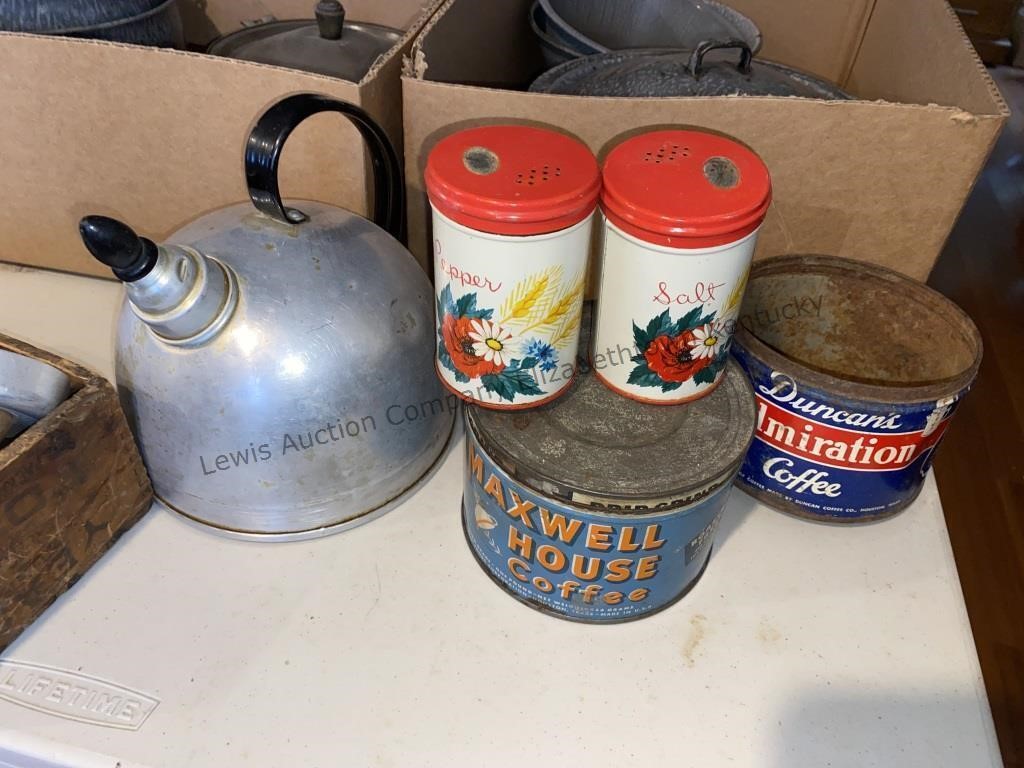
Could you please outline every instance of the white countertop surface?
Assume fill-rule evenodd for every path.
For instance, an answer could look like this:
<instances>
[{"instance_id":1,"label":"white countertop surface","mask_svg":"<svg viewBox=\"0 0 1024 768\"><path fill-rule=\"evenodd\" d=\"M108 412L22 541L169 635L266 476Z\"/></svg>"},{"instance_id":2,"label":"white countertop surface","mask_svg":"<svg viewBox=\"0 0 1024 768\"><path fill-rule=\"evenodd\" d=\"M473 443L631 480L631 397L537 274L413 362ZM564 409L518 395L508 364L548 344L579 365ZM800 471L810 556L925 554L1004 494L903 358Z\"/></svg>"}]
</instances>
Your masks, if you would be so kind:
<instances>
[{"instance_id":1,"label":"white countertop surface","mask_svg":"<svg viewBox=\"0 0 1024 768\"><path fill-rule=\"evenodd\" d=\"M891 521L859 527L826 526L786 517L733 490L707 573L691 593L670 609L638 622L607 626L580 625L549 617L516 602L486 576L468 550L460 525L461 439L433 479L402 507L367 525L329 538L293 544L230 541L157 506L0 657L0 671L41 665L95 678L143 693L159 702L137 731L76 722L0 699L0 767L359 766L762 766L770 768L865 766L976 768L1001 765L982 679L934 479L911 508ZM122 290L116 283L0 265L0 330L112 376L113 318Z\"/></svg>"}]
</instances>

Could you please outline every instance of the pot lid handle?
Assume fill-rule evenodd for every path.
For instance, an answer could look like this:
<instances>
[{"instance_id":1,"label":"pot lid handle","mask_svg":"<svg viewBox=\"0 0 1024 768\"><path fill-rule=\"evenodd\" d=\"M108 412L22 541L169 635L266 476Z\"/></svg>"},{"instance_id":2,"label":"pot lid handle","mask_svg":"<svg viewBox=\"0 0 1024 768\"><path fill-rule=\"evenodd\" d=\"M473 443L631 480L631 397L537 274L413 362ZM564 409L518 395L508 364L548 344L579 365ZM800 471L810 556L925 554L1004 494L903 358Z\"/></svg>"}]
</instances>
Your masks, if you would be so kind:
<instances>
[{"instance_id":1,"label":"pot lid handle","mask_svg":"<svg viewBox=\"0 0 1024 768\"><path fill-rule=\"evenodd\" d=\"M320 36L322 39L337 40L341 38L343 33L345 16L345 10L341 2L337 0L320 0L314 11Z\"/></svg>"},{"instance_id":2,"label":"pot lid handle","mask_svg":"<svg viewBox=\"0 0 1024 768\"><path fill-rule=\"evenodd\" d=\"M741 74L746 75L750 73L753 54L749 45L741 40L734 39L726 41L702 41L692 52L687 65L691 75L697 80L700 76L704 57L708 52L718 49L739 49L741 53L737 69Z\"/></svg>"},{"instance_id":3,"label":"pot lid handle","mask_svg":"<svg viewBox=\"0 0 1024 768\"><path fill-rule=\"evenodd\" d=\"M396 152L386 133L362 108L347 102L313 93L304 93L286 97L269 108L256 122L247 141L244 160L247 185L253 205L262 212L284 223L299 224L307 220L307 216L297 209L285 207L279 191L278 170L283 145L294 129L306 118L322 112L334 111L346 116L360 132L369 149L374 179L373 222L405 244L404 210L405 195L400 163Z\"/></svg>"}]
</instances>

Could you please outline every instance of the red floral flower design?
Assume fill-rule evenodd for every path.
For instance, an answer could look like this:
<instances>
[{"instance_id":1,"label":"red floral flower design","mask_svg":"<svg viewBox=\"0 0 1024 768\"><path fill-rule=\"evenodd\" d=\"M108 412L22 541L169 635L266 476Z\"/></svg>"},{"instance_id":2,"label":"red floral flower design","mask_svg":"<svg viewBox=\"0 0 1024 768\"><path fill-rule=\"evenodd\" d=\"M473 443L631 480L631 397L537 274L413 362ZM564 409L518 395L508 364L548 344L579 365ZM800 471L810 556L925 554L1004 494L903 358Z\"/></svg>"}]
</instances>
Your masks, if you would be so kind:
<instances>
[{"instance_id":1,"label":"red floral flower design","mask_svg":"<svg viewBox=\"0 0 1024 768\"><path fill-rule=\"evenodd\" d=\"M712 363L712 357L691 359L691 346L696 338L691 330L673 337L661 335L653 339L644 354L649 369L664 381L671 382L682 382L690 379L701 370Z\"/></svg>"},{"instance_id":2,"label":"red floral flower design","mask_svg":"<svg viewBox=\"0 0 1024 768\"><path fill-rule=\"evenodd\" d=\"M474 339L470 337L473 318L467 317L457 318L450 314L445 314L442 323L442 336L447 350L455 367L462 373L471 378L500 373L506 365L486 361L474 354Z\"/></svg>"}]
</instances>

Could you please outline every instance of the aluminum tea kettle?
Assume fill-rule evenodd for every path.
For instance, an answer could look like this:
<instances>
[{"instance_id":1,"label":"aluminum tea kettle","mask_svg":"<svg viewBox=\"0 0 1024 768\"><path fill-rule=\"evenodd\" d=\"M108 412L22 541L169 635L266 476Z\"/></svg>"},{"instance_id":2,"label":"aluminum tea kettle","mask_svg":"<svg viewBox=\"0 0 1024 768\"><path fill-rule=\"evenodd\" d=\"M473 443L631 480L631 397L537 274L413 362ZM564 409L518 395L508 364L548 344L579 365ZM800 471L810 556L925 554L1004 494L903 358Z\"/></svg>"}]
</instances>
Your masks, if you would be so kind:
<instances>
[{"instance_id":1,"label":"aluminum tea kettle","mask_svg":"<svg viewBox=\"0 0 1024 768\"><path fill-rule=\"evenodd\" d=\"M427 276L396 238L402 238L404 195L398 157L384 132L364 111L348 103L312 94L299 94L278 102L259 118L248 139L244 162L251 203L233 205L202 216L170 237L170 244L157 245L114 219L90 215L79 223L88 250L125 283L127 293L117 332L116 373L118 389L159 499L175 510L232 534L264 538L304 538L337 531L369 520L395 505L427 474L444 449L453 427L455 401L443 395L433 369L433 295ZM307 116L326 111L340 112L354 123L369 146L374 176L374 223L340 208L314 202L282 203L276 175L283 145L294 128Z\"/></svg>"}]
</instances>

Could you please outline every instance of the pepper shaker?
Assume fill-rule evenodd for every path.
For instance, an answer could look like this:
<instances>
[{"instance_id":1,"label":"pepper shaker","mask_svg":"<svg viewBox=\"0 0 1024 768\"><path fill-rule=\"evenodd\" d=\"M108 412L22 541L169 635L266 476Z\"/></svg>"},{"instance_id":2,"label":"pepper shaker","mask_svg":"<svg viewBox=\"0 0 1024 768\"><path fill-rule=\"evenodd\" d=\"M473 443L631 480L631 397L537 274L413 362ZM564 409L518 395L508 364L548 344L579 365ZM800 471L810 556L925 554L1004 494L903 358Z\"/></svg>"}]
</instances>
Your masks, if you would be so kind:
<instances>
[{"instance_id":1,"label":"pepper shaker","mask_svg":"<svg viewBox=\"0 0 1024 768\"><path fill-rule=\"evenodd\" d=\"M575 375L586 266L593 218L601 185L597 161L587 147L576 140L550 130L518 125L496 125L461 131L440 141L429 155L424 179L433 213L433 239L436 304L436 368L443 385L462 398L493 409L519 409L540 406L564 393Z\"/></svg>"}]
</instances>

